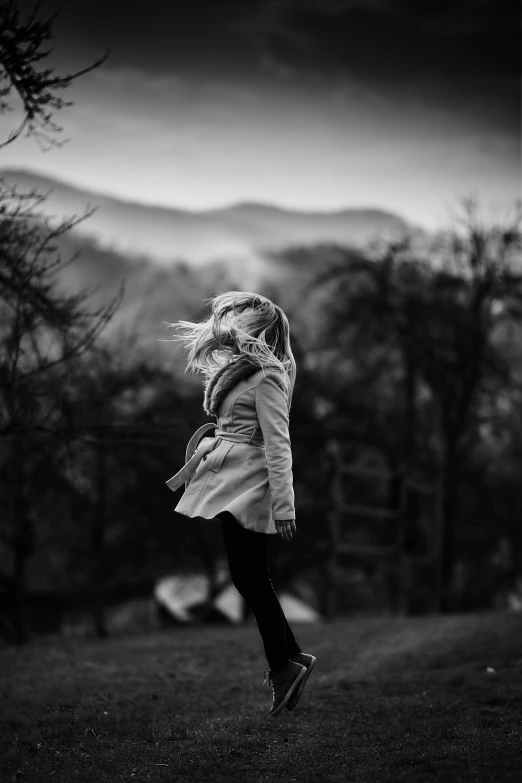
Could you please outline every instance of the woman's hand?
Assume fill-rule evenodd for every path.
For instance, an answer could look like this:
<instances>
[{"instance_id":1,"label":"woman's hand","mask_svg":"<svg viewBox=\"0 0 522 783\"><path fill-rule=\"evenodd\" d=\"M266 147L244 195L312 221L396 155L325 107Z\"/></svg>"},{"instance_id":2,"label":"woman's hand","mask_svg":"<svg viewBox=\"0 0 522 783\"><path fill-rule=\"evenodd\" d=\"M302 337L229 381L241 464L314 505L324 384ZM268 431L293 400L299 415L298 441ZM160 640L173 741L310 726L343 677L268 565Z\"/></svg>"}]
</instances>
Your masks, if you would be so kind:
<instances>
[{"instance_id":1,"label":"woman's hand","mask_svg":"<svg viewBox=\"0 0 522 783\"><path fill-rule=\"evenodd\" d=\"M289 519L287 520L274 520L276 528L278 534L283 540L290 541L296 531L296 519Z\"/></svg>"}]
</instances>

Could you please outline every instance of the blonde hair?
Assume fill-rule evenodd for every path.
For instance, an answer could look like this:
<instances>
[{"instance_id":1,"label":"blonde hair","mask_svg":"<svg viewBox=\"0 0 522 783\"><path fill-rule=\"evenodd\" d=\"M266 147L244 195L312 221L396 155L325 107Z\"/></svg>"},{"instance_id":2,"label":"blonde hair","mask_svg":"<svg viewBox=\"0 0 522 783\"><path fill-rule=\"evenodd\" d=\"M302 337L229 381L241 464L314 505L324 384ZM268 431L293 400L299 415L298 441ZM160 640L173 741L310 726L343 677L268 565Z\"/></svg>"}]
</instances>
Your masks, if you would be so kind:
<instances>
[{"instance_id":1,"label":"blonde hair","mask_svg":"<svg viewBox=\"0 0 522 783\"><path fill-rule=\"evenodd\" d=\"M282 374L288 398L288 407L290 411L296 375L296 365L290 342L290 329L288 320L282 309L264 296L250 292L230 291L204 301L211 305L212 314L210 318L198 323L181 320L166 326L180 330L181 334L174 336L173 340L180 341L188 351L186 371L205 373L207 380L218 370L236 357L247 356L251 362L263 369L274 368Z\"/></svg>"}]
</instances>

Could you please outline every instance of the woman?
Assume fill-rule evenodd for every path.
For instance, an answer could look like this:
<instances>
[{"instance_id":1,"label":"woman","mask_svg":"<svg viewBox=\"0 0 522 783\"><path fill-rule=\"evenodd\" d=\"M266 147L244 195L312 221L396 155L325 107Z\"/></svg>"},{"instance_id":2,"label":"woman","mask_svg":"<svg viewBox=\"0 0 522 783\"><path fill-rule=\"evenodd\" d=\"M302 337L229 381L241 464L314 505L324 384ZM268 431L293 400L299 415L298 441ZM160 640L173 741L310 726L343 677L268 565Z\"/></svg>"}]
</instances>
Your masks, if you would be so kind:
<instances>
[{"instance_id":1,"label":"woman","mask_svg":"<svg viewBox=\"0 0 522 783\"><path fill-rule=\"evenodd\" d=\"M175 514L219 520L233 584L252 608L260 632L269 666L264 682L273 685L272 718L295 707L316 661L315 656L302 652L288 624L272 584L269 560L269 541L274 534L289 542L296 531L291 448L288 426L296 369L290 343L289 324L284 312L267 298L253 293L232 291L211 299L212 317L201 323L180 322L171 325L183 330L180 339L188 350L187 370L204 373L204 411L217 420L217 424L206 424L197 431L188 443L185 467L166 483L174 491L185 482L185 491L175 510ZM216 426L214 437L201 437Z\"/></svg>"}]
</instances>

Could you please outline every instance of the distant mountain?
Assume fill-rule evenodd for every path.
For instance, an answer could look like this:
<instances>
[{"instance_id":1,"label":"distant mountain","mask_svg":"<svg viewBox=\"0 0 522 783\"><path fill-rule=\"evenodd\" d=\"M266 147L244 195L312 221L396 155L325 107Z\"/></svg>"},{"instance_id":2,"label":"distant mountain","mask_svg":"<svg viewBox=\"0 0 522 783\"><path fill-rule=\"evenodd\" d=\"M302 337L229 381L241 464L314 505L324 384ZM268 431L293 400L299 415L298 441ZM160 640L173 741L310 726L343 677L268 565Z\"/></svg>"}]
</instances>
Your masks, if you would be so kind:
<instances>
[{"instance_id":1,"label":"distant mountain","mask_svg":"<svg viewBox=\"0 0 522 783\"><path fill-rule=\"evenodd\" d=\"M87 209L95 207L97 211L73 230L63 235L57 243L63 259L77 255L77 260L61 272L60 282L69 292L96 286L92 298L93 306L108 301L125 280L125 297L107 332L114 333L122 329L135 331L152 351L161 353L168 363L178 355L177 345L157 342L169 335L163 323L208 316L203 301L221 290L255 290L269 296L274 295L282 306L299 309L302 293L311 275L335 259L324 245L335 244L351 246L354 253L372 239L398 238L408 229L415 234L423 233L394 214L378 210L357 209L326 213L292 211L265 205L245 203L227 208L197 212L132 203L88 192L33 173L15 170L0 170L0 176L23 193L34 189L43 194L50 192L41 208L44 213L60 220L84 214ZM289 254L279 258L277 254L292 245L315 246L305 253ZM305 321L310 320L311 313L307 311Z\"/></svg>"},{"instance_id":2,"label":"distant mountain","mask_svg":"<svg viewBox=\"0 0 522 783\"><path fill-rule=\"evenodd\" d=\"M397 215L377 209L350 209L334 212L300 212L254 203L245 203L225 208L197 212L125 201L91 192L27 171L4 169L0 174L9 183L24 191L34 188L43 193L50 191L44 206L45 212L58 218L84 214L86 209L96 207L96 212L74 230L77 234L94 237L96 244L130 258L145 256L156 262L167 264L180 260L192 265L206 264L210 261L223 261L231 271L262 266L267 251L278 251L290 245L307 245L319 243L334 243L359 247L374 239L392 239L403 235L405 231L420 231ZM144 199L151 195L144 191Z\"/></svg>"},{"instance_id":3,"label":"distant mountain","mask_svg":"<svg viewBox=\"0 0 522 783\"><path fill-rule=\"evenodd\" d=\"M165 266L156 264L147 259L130 260L114 251L97 245L92 239L68 232L60 238L59 247L63 260L75 257L75 262L64 266L60 273L59 284L67 293L76 293L81 290L92 290L90 300L92 309L108 303L124 284L124 298L105 334L114 334L123 329L123 334L134 333L141 343L147 343L155 353L161 353L166 357L178 355L177 346L157 342L172 335L164 324L178 320L208 317L203 301L218 291L240 287L240 282L231 277L224 266L216 262L195 268L181 262Z\"/></svg>"}]
</instances>

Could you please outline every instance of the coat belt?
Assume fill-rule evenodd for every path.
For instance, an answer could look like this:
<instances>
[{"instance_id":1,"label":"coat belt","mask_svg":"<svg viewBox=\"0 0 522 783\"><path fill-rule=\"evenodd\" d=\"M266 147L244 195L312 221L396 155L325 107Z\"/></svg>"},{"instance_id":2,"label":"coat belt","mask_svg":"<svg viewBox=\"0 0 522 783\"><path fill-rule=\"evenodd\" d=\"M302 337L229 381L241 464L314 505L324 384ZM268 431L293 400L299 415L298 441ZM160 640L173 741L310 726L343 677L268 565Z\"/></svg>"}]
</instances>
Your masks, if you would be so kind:
<instances>
[{"instance_id":1,"label":"coat belt","mask_svg":"<svg viewBox=\"0 0 522 783\"><path fill-rule=\"evenodd\" d=\"M172 491L176 491L184 482L187 488L191 478L203 458L215 448L221 440L225 440L240 443L246 443L261 448L264 444L264 440L262 436L255 436L255 429L251 435L241 433L224 431L217 429L216 424L208 423L198 429L191 438L187 446L186 453L186 461L184 467L165 483ZM199 442L206 431L215 428L214 438L206 437L205 442L198 447Z\"/></svg>"}]
</instances>

